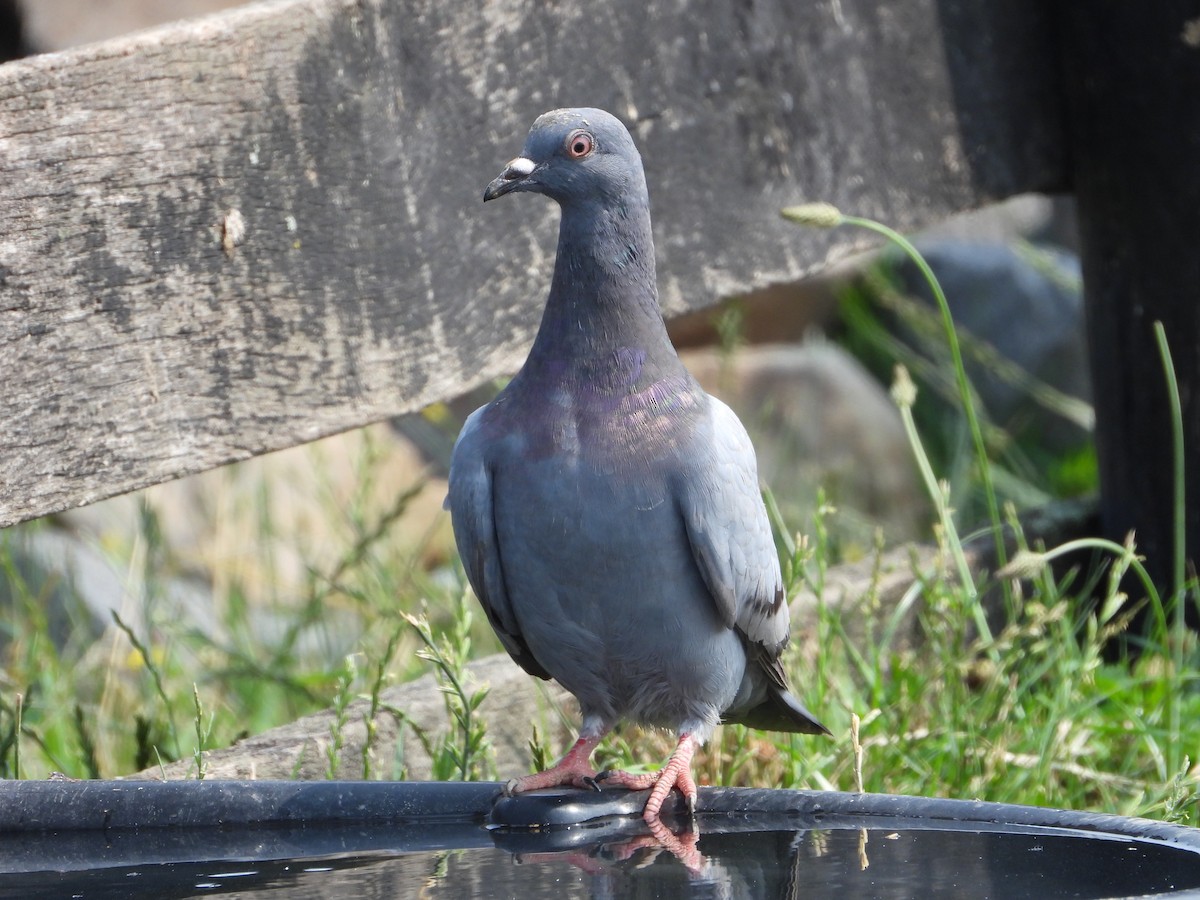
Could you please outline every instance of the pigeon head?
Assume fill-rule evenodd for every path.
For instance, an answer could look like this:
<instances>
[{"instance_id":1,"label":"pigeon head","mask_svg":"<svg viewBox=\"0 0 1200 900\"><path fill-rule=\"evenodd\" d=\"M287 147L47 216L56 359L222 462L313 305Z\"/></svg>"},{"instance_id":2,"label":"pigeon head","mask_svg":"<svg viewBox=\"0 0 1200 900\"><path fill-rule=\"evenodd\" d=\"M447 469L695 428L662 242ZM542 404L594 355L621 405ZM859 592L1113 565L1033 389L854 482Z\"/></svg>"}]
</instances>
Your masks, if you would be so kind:
<instances>
[{"instance_id":1,"label":"pigeon head","mask_svg":"<svg viewBox=\"0 0 1200 900\"><path fill-rule=\"evenodd\" d=\"M618 119L603 110L583 108L554 110L539 117L532 126L521 155L509 162L502 173L484 191L485 201L518 191L540 193L555 199L562 207L646 198L646 187L640 156L628 131Z\"/></svg>"}]
</instances>

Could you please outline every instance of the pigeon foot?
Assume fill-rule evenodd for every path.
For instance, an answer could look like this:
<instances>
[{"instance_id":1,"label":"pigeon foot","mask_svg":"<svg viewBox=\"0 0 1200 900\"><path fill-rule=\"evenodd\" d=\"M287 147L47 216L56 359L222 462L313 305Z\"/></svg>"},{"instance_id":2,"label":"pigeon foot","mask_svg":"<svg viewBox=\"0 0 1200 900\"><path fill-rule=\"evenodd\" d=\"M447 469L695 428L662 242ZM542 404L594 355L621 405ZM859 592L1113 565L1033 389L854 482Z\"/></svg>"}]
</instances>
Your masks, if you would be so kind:
<instances>
[{"instance_id":1,"label":"pigeon foot","mask_svg":"<svg viewBox=\"0 0 1200 900\"><path fill-rule=\"evenodd\" d=\"M672 788L677 787L683 796L691 813L695 812L698 793L696 784L690 773L690 764L696 748L696 742L690 733L681 735L676 748L666 764L659 772L651 774L635 774L622 771L607 771L596 777L598 781L635 790L652 789L643 811L643 819L650 824L659 822L661 808Z\"/></svg>"},{"instance_id":2,"label":"pigeon foot","mask_svg":"<svg viewBox=\"0 0 1200 900\"><path fill-rule=\"evenodd\" d=\"M590 738L580 737L564 757L551 768L515 779L509 781L505 786L505 793L510 796L517 794L539 789L566 785L599 791L596 774L590 763L591 754L599 742L600 737Z\"/></svg>"},{"instance_id":3,"label":"pigeon foot","mask_svg":"<svg viewBox=\"0 0 1200 900\"><path fill-rule=\"evenodd\" d=\"M647 824L651 834L638 835L628 840L590 846L583 852L547 852L517 854L518 862L543 864L564 861L590 875L597 875L632 861L635 867L640 868L653 862L663 851L667 851L680 861L692 875L702 875L709 867L709 862L698 849L699 832L695 828L676 834L659 819Z\"/></svg>"}]
</instances>

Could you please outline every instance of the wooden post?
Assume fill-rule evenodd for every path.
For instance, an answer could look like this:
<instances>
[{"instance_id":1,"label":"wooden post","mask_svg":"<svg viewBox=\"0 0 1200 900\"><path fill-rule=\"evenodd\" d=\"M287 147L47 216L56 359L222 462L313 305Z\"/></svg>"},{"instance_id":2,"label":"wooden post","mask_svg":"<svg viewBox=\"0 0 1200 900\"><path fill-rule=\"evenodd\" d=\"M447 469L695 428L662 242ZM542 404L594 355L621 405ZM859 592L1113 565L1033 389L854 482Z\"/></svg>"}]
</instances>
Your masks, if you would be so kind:
<instances>
[{"instance_id":1,"label":"wooden post","mask_svg":"<svg viewBox=\"0 0 1200 900\"><path fill-rule=\"evenodd\" d=\"M816 198L911 229L1003 195L1061 181L1061 154L1053 142L1023 142L1025 131L1054 135L1053 104L1041 90L1047 58L1011 67L1036 2L1013 3L1003 32L988 36L989 18L964 6L942 37L937 0L730 3L696 0L661 9L633 0L532 5L511 0L474 4L421 0L298 0L259 4L121 40L0 65L0 526L396 415L455 394L519 365L540 314L555 237L552 203L481 204L481 189L519 148L534 116L557 105L607 106L629 122L644 153L654 210L661 290L668 313L684 312L748 289L796 279L863 245L862 234L806 232L778 219L779 207ZM978 133L959 128L973 100L953 84L943 48L977 43L976 65L1010 74L989 84L974 109Z\"/></svg>"},{"instance_id":2,"label":"wooden post","mask_svg":"<svg viewBox=\"0 0 1200 900\"><path fill-rule=\"evenodd\" d=\"M1155 581L1163 588L1173 587L1173 465L1167 388L1152 325L1161 320L1171 347L1182 396L1185 437L1187 556L1193 566L1200 557L1200 3L1195 0L1156 0L1152 3L1099 0L1085 3L1061 2L1062 70L1070 107L1071 172L1078 203L1102 493L1102 520L1107 536L1120 542L1131 529Z\"/></svg>"}]
</instances>

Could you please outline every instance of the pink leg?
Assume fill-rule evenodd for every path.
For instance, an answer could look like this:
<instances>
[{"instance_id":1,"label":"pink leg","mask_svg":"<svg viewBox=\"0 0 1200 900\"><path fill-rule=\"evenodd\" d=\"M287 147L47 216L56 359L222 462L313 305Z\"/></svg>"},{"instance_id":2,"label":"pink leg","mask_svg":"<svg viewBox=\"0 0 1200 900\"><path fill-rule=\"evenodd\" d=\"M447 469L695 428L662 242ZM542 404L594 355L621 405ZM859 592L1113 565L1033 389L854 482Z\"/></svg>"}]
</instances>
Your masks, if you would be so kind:
<instances>
[{"instance_id":1,"label":"pink leg","mask_svg":"<svg viewBox=\"0 0 1200 900\"><path fill-rule=\"evenodd\" d=\"M697 846L699 836L698 831L687 831L680 835L676 835L657 818L646 820L655 840L684 864L694 874L701 874L707 866L707 861ZM689 803L694 808L695 803Z\"/></svg>"},{"instance_id":2,"label":"pink leg","mask_svg":"<svg viewBox=\"0 0 1200 900\"><path fill-rule=\"evenodd\" d=\"M589 874L599 874L620 864L626 863L642 851L650 851L650 857L637 863L639 867L652 861L657 854L665 849L681 861L692 873L701 874L709 864L698 848L699 833L693 830L676 835L659 819L647 823L651 833L634 837L626 841L603 845L601 854L574 852L569 853L551 852L520 854L516 857L520 863L555 863L563 860Z\"/></svg>"},{"instance_id":3,"label":"pink leg","mask_svg":"<svg viewBox=\"0 0 1200 900\"><path fill-rule=\"evenodd\" d=\"M592 737L580 737L564 757L551 768L510 781L505 788L505 792L510 795L550 787L569 785L577 787L594 787L595 772L590 764L590 758L602 735Z\"/></svg>"},{"instance_id":4,"label":"pink leg","mask_svg":"<svg viewBox=\"0 0 1200 900\"><path fill-rule=\"evenodd\" d=\"M648 822L658 822L662 805L673 787L678 787L691 810L695 810L697 799L697 788L690 772L690 766L697 744L690 733L685 733L680 736L676 749L664 767L657 773L645 775L632 774L619 771L605 773L602 781L634 790L652 789L643 812L643 818Z\"/></svg>"}]
</instances>

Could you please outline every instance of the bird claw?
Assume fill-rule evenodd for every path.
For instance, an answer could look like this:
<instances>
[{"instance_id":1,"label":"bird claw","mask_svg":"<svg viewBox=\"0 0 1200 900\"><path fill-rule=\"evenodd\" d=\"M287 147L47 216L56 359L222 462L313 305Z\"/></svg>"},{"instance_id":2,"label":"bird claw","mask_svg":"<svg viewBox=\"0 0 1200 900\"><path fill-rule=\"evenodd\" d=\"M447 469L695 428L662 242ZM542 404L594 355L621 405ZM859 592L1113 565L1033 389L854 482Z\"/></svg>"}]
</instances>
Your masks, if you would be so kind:
<instances>
[{"instance_id":1,"label":"bird claw","mask_svg":"<svg viewBox=\"0 0 1200 900\"><path fill-rule=\"evenodd\" d=\"M600 776L585 776L580 779L582 787L588 788L598 793L603 792L599 782L603 778Z\"/></svg>"},{"instance_id":2,"label":"bird claw","mask_svg":"<svg viewBox=\"0 0 1200 900\"><path fill-rule=\"evenodd\" d=\"M709 867L709 862L698 849L699 831L695 827L677 835L660 820L656 818L647 822L652 838L664 849L680 860L693 876L701 876Z\"/></svg>"},{"instance_id":3,"label":"bird claw","mask_svg":"<svg viewBox=\"0 0 1200 900\"><path fill-rule=\"evenodd\" d=\"M511 779L502 786L502 794L506 797L514 797L519 786L519 779Z\"/></svg>"}]
</instances>

